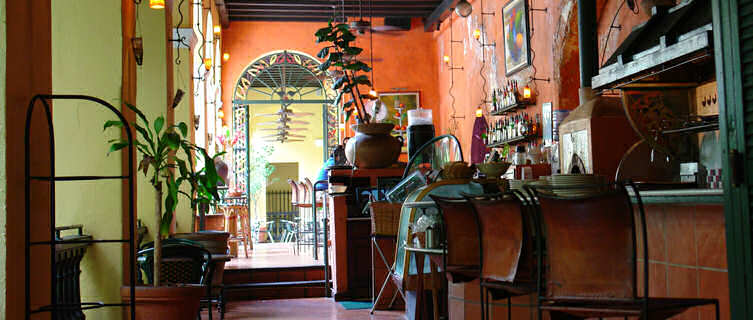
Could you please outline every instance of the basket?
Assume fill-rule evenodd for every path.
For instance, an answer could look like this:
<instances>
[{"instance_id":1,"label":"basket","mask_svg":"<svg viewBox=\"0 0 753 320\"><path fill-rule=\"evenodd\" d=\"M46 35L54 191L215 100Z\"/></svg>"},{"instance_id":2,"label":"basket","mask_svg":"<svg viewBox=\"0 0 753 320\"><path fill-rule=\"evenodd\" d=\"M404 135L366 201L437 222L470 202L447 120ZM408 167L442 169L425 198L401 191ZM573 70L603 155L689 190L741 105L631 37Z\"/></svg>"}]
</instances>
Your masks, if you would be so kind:
<instances>
[{"instance_id":1,"label":"basket","mask_svg":"<svg viewBox=\"0 0 753 320\"><path fill-rule=\"evenodd\" d=\"M396 236L397 234L402 204L398 203L380 202L373 202L370 205L372 226L371 235Z\"/></svg>"}]
</instances>

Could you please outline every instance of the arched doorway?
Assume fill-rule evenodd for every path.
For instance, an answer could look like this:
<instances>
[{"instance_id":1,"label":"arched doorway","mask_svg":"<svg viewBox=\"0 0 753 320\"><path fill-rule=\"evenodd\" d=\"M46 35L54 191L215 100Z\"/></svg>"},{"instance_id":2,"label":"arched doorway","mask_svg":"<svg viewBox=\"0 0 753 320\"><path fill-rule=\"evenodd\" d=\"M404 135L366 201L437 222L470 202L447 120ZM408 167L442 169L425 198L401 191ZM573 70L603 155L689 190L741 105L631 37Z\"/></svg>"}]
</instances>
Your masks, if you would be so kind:
<instances>
[{"instance_id":1,"label":"arched doorway","mask_svg":"<svg viewBox=\"0 0 753 320\"><path fill-rule=\"evenodd\" d=\"M283 109L294 104L309 110L313 107L321 106L322 122L322 158L325 159L339 140L337 126L338 109L332 105L335 94L332 88L332 81L326 74L319 69L320 62L315 58L305 53L289 50L281 50L267 53L256 59L247 66L239 76L233 94L233 131L241 133L244 138L237 142L233 150L234 156L233 162L236 185L237 189L243 193L247 193L250 144L249 119L255 106L277 104Z\"/></svg>"}]
</instances>

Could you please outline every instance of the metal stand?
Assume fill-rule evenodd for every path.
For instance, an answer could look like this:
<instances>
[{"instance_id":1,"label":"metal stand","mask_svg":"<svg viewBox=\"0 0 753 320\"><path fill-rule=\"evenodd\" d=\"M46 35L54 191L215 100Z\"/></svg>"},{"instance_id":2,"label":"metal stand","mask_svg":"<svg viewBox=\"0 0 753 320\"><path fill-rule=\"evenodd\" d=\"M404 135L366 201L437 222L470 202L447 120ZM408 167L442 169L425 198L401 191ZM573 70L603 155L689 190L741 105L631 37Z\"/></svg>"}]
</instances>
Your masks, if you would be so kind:
<instances>
[{"instance_id":1,"label":"metal stand","mask_svg":"<svg viewBox=\"0 0 753 320\"><path fill-rule=\"evenodd\" d=\"M392 276L395 274L393 266L390 265L377 241L378 236L372 235L371 239L372 245L372 250L371 254L372 260L372 307L370 311L370 315L374 313L376 309L376 306ZM385 278L378 294L375 298L374 296L375 282L374 255L373 250L376 249L376 250L385 266L386 266L389 273L386 278ZM405 297L404 293L399 289L401 288L396 288L396 292L392 296L388 309L392 308L397 297L399 293L405 302Z\"/></svg>"},{"instance_id":2,"label":"metal stand","mask_svg":"<svg viewBox=\"0 0 753 320\"><path fill-rule=\"evenodd\" d=\"M329 262L328 239L328 227L329 223L327 205L327 201L326 190L325 193L325 197L323 197L322 208L324 216L323 217L323 237L324 275L325 297L330 297L331 291L329 277ZM314 257L317 258L318 250L318 235L316 213L316 187L321 184L328 183L328 180L319 180L314 183L312 189L312 206L314 221Z\"/></svg>"},{"instance_id":3,"label":"metal stand","mask_svg":"<svg viewBox=\"0 0 753 320\"><path fill-rule=\"evenodd\" d=\"M133 162L134 156L132 132L129 124L122 114L111 104L98 98L84 95L36 95L31 100L27 109L24 144L25 160L24 176L25 186L25 319L29 320L33 314L49 312L52 319L61 319L61 312L75 310L84 310L108 307L130 307L130 320L136 320L135 305L136 266L135 247L136 233L134 210L134 185ZM54 130L50 104L50 100L73 100L94 102L112 111L123 124L128 143L128 171L126 175L118 176L55 176L55 147ZM55 191L57 182L98 181L101 180L128 180L129 221L129 237L125 239L108 239L98 240L88 239L66 240L57 238L56 231ZM127 244L129 247L130 303L114 303L92 302L64 303L59 294L64 291L59 287L56 278L57 271L59 267L55 248L60 245L83 244L95 244L98 243L110 243ZM31 307L31 246L46 246L50 248L50 274L51 284L50 289L51 303L34 310ZM49 162L50 166L48 175L42 176L33 176L31 172L31 142L30 136L33 112L37 101L43 102L44 114L47 123L49 150ZM49 215L49 241L31 241L31 182L49 184L49 200L50 204Z\"/></svg>"}]
</instances>

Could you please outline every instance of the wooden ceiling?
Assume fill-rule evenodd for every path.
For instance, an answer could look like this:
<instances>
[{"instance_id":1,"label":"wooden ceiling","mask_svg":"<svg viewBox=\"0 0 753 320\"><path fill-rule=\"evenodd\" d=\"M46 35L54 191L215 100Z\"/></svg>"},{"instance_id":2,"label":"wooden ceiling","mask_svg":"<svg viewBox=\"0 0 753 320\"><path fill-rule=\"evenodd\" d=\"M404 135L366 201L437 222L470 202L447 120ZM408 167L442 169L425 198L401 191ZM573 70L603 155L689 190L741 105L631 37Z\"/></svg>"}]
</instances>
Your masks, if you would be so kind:
<instances>
[{"instance_id":1,"label":"wooden ceiling","mask_svg":"<svg viewBox=\"0 0 753 320\"><path fill-rule=\"evenodd\" d=\"M326 22L332 17L336 9L338 17L342 15L344 2L346 16L352 18L362 16L367 19L371 7L374 17L416 17L428 19L439 9L447 10L448 3L453 4L458 0L359 0L355 0L223 0L224 9L230 22L235 21L283 21L292 22L299 21Z\"/></svg>"}]
</instances>

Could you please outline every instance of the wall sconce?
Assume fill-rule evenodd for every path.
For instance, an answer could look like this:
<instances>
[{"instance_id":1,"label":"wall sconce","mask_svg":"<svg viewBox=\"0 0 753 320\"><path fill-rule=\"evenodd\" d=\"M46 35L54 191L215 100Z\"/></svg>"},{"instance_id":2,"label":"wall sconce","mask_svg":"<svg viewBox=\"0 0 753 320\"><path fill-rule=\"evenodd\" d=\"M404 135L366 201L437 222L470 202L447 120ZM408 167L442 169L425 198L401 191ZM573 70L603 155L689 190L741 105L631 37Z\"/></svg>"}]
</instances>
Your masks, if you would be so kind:
<instances>
[{"instance_id":1,"label":"wall sconce","mask_svg":"<svg viewBox=\"0 0 753 320\"><path fill-rule=\"evenodd\" d=\"M200 126L200 115L195 115L194 118L194 126L195 130L198 130Z\"/></svg>"},{"instance_id":2,"label":"wall sconce","mask_svg":"<svg viewBox=\"0 0 753 320\"><path fill-rule=\"evenodd\" d=\"M372 100L376 100L378 97L378 92L372 87L369 92L369 98Z\"/></svg>"},{"instance_id":3,"label":"wall sconce","mask_svg":"<svg viewBox=\"0 0 753 320\"><path fill-rule=\"evenodd\" d=\"M218 25L214 25L213 28L213 33L216 35L220 35L221 31L221 27Z\"/></svg>"},{"instance_id":4,"label":"wall sconce","mask_svg":"<svg viewBox=\"0 0 753 320\"><path fill-rule=\"evenodd\" d=\"M204 65L206 70L209 71L212 67L212 59L210 58L205 58L204 61Z\"/></svg>"},{"instance_id":5,"label":"wall sconce","mask_svg":"<svg viewBox=\"0 0 753 320\"><path fill-rule=\"evenodd\" d=\"M226 62L230 59L230 54L228 53L223 53L223 61Z\"/></svg>"},{"instance_id":6,"label":"wall sconce","mask_svg":"<svg viewBox=\"0 0 753 320\"><path fill-rule=\"evenodd\" d=\"M479 29L475 29L473 32L473 36L477 41L480 40L481 34L481 30Z\"/></svg>"},{"instance_id":7,"label":"wall sconce","mask_svg":"<svg viewBox=\"0 0 753 320\"><path fill-rule=\"evenodd\" d=\"M527 85L523 87L523 97L526 101L527 100L531 99L532 95L532 91L530 87Z\"/></svg>"},{"instance_id":8,"label":"wall sconce","mask_svg":"<svg viewBox=\"0 0 753 320\"><path fill-rule=\"evenodd\" d=\"M135 37L133 38L132 39L132 47L134 55L137 65L141 66L143 62L143 38L141 37Z\"/></svg>"},{"instance_id":9,"label":"wall sconce","mask_svg":"<svg viewBox=\"0 0 753 320\"><path fill-rule=\"evenodd\" d=\"M152 9L164 9L165 5L165 0L149 0L149 7Z\"/></svg>"},{"instance_id":10,"label":"wall sconce","mask_svg":"<svg viewBox=\"0 0 753 320\"><path fill-rule=\"evenodd\" d=\"M220 109L218 109L217 113L217 117L221 119L224 119L224 113L221 107Z\"/></svg>"},{"instance_id":11,"label":"wall sconce","mask_svg":"<svg viewBox=\"0 0 753 320\"><path fill-rule=\"evenodd\" d=\"M481 107L480 106L478 107L477 108L475 112L476 117L479 118L483 116L483 111Z\"/></svg>"},{"instance_id":12,"label":"wall sconce","mask_svg":"<svg viewBox=\"0 0 753 320\"><path fill-rule=\"evenodd\" d=\"M444 55L443 58L444 63L448 65L449 65L450 61L450 57L448 55Z\"/></svg>"},{"instance_id":13,"label":"wall sconce","mask_svg":"<svg viewBox=\"0 0 753 320\"><path fill-rule=\"evenodd\" d=\"M466 0L460 0L457 4L455 8L455 12L461 17L465 18L469 16L472 12L472 5Z\"/></svg>"},{"instance_id":14,"label":"wall sconce","mask_svg":"<svg viewBox=\"0 0 753 320\"><path fill-rule=\"evenodd\" d=\"M185 93L182 89L179 89L177 90L172 103L172 109L175 109L181 101Z\"/></svg>"}]
</instances>

